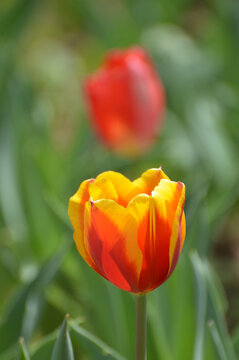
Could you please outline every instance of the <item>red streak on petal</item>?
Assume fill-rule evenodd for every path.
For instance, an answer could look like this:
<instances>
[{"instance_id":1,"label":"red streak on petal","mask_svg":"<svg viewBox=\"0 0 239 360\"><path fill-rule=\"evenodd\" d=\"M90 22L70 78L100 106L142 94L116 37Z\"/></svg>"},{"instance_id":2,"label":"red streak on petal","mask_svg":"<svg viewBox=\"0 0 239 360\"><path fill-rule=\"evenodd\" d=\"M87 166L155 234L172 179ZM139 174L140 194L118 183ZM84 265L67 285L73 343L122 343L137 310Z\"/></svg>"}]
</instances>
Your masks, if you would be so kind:
<instances>
[{"instance_id":1,"label":"red streak on petal","mask_svg":"<svg viewBox=\"0 0 239 360\"><path fill-rule=\"evenodd\" d=\"M159 214L155 213L155 225L154 229L155 233L152 233L152 224L149 223L152 221L149 211L139 227L138 234L138 243L143 254L143 263L139 281L139 290L142 291L152 290L153 288L157 287L162 284L165 280L168 272L169 266L169 246L171 231L171 229L166 219L160 218Z\"/></svg>"},{"instance_id":2,"label":"red streak on petal","mask_svg":"<svg viewBox=\"0 0 239 360\"><path fill-rule=\"evenodd\" d=\"M171 267L169 273L167 277L168 279L170 276L173 272L177 264L180 253L181 245L181 225L183 212L184 206L183 204L180 217L178 227L178 236L174 252Z\"/></svg>"},{"instance_id":3,"label":"red streak on petal","mask_svg":"<svg viewBox=\"0 0 239 360\"><path fill-rule=\"evenodd\" d=\"M134 263L129 261L128 257L125 250L125 237L111 220L93 204L91 210L91 226L88 230L88 239L91 255L100 272L104 277L115 285L124 290L133 292L137 292L137 278L136 269Z\"/></svg>"},{"instance_id":4,"label":"red streak on petal","mask_svg":"<svg viewBox=\"0 0 239 360\"><path fill-rule=\"evenodd\" d=\"M84 205L89 199L89 187L90 183L94 183L95 181L94 177L93 179L92 177L87 183L84 190L83 191L81 199L81 204Z\"/></svg>"}]
</instances>

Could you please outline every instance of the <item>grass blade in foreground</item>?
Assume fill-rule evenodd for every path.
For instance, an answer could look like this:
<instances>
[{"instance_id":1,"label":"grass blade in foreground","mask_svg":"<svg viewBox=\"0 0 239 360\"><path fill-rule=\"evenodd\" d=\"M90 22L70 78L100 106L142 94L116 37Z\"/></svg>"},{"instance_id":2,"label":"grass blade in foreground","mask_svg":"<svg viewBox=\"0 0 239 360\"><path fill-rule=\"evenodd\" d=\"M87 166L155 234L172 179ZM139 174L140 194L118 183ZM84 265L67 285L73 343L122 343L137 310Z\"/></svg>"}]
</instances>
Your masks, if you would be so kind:
<instances>
[{"instance_id":1,"label":"grass blade in foreground","mask_svg":"<svg viewBox=\"0 0 239 360\"><path fill-rule=\"evenodd\" d=\"M21 288L21 291L16 295L14 295L14 299L12 303L5 312L6 313L0 328L0 357L2 357L4 352L8 351L13 346L17 343L19 336L23 336L27 340L31 338L39 321L41 315L42 307L44 304L44 290L49 283L53 280L59 268L66 253L69 244L62 246L62 247L41 269L34 280L29 284ZM15 324L14 328L11 324Z\"/></svg>"},{"instance_id":2,"label":"grass blade in foreground","mask_svg":"<svg viewBox=\"0 0 239 360\"><path fill-rule=\"evenodd\" d=\"M239 354L239 327L235 330L237 331L234 331L233 339L231 340L233 340L233 344L236 354Z\"/></svg>"},{"instance_id":3,"label":"grass blade in foreground","mask_svg":"<svg viewBox=\"0 0 239 360\"><path fill-rule=\"evenodd\" d=\"M210 321L209 321L208 325L211 332L212 337L220 360L227 360L228 358L226 355L222 341L221 341L219 333L214 321L212 320Z\"/></svg>"},{"instance_id":4,"label":"grass blade in foreground","mask_svg":"<svg viewBox=\"0 0 239 360\"><path fill-rule=\"evenodd\" d=\"M80 350L85 354L89 355L89 359L96 360L105 360L103 359L112 360L126 360L126 359L105 343L94 335L89 332L78 325L71 321L69 325L70 327L70 331L72 339L75 338L80 347Z\"/></svg>"},{"instance_id":5,"label":"grass blade in foreground","mask_svg":"<svg viewBox=\"0 0 239 360\"><path fill-rule=\"evenodd\" d=\"M54 331L54 332L48 335L43 338L32 348L31 355L31 360L35 360L50 359L57 337L59 331Z\"/></svg>"},{"instance_id":6,"label":"grass blade in foreground","mask_svg":"<svg viewBox=\"0 0 239 360\"><path fill-rule=\"evenodd\" d=\"M19 354L18 360L30 360L30 359L25 343L23 338L20 338L19 340L20 352L20 356Z\"/></svg>"},{"instance_id":7,"label":"grass blade in foreground","mask_svg":"<svg viewBox=\"0 0 239 360\"><path fill-rule=\"evenodd\" d=\"M209 298L209 302L213 311L212 315L215 320L216 329L218 329L218 333L220 337L226 354L226 358L233 360L237 359L233 345L232 340L229 335L224 315L226 310L226 305L224 297L223 289L221 288L221 284L215 273L209 263L205 259L203 263L205 273L205 277L207 281L208 287Z\"/></svg>"},{"instance_id":8,"label":"grass blade in foreground","mask_svg":"<svg viewBox=\"0 0 239 360\"><path fill-rule=\"evenodd\" d=\"M197 318L196 329L195 342L194 353L193 360L203 360L205 355L204 354L204 349L205 325L207 305L207 293L204 272L203 264L197 252L191 252L190 256L194 271L196 280L196 288L197 310Z\"/></svg>"},{"instance_id":9,"label":"grass blade in foreground","mask_svg":"<svg viewBox=\"0 0 239 360\"><path fill-rule=\"evenodd\" d=\"M59 334L54 346L51 358L51 360L74 360L73 350L71 341L68 329L67 318L68 320L68 316L67 314L60 329Z\"/></svg>"}]
</instances>

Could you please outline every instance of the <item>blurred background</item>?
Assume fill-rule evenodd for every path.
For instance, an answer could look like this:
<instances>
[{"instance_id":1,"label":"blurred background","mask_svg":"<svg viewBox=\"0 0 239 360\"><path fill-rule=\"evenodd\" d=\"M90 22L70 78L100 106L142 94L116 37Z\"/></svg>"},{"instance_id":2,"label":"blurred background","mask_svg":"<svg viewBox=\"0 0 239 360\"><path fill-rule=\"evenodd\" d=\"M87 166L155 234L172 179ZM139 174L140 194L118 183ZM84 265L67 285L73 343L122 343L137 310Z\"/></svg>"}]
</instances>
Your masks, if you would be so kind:
<instances>
[{"instance_id":1,"label":"blurred background","mask_svg":"<svg viewBox=\"0 0 239 360\"><path fill-rule=\"evenodd\" d=\"M172 179L184 181L187 191L186 203L187 231L186 242L177 268L168 282L148 295L148 360L198 360L237 359L239 355L239 22L239 2L235 0L147 0L1 0L0 5L0 360L17 359L19 350L18 337L23 336L32 360L49 359L65 314L69 312L68 329L73 343L75 359L134 359L135 313L133 296L116 288L101 278L83 262L73 243L73 231L67 215L68 199L77 189L81 181L109 169L121 172L133 180L148 168L161 166ZM82 80L98 67L108 49L118 47L127 47L138 44L146 48L153 58L166 89L168 107L164 126L155 144L142 157L133 159L118 156L108 151L98 140L90 128L81 89Z\"/></svg>"}]
</instances>

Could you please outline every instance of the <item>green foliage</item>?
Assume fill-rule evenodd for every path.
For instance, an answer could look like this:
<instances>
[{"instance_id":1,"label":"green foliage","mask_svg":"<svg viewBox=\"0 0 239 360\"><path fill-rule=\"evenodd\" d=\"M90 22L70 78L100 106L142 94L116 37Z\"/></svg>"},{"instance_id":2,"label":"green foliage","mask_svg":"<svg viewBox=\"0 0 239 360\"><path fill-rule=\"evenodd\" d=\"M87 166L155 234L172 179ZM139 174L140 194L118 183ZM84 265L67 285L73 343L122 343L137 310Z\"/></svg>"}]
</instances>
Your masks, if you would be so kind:
<instances>
[{"instance_id":1,"label":"green foliage","mask_svg":"<svg viewBox=\"0 0 239 360\"><path fill-rule=\"evenodd\" d=\"M90 359L103 360L103 359L114 360L124 360L126 359L119 354L113 349L106 344L95 336L78 325L73 323L71 325L71 334L72 338L74 338L76 343L79 348L80 353L83 354L81 353L87 354Z\"/></svg>"},{"instance_id":2,"label":"green foliage","mask_svg":"<svg viewBox=\"0 0 239 360\"><path fill-rule=\"evenodd\" d=\"M20 338L19 342L20 350L20 356L19 354L18 360L30 360L30 359L25 343L23 338Z\"/></svg>"},{"instance_id":3,"label":"green foliage","mask_svg":"<svg viewBox=\"0 0 239 360\"><path fill-rule=\"evenodd\" d=\"M122 172L133 179L147 168L162 165L169 177L185 182L187 190L186 201L187 235L183 252L175 272L166 284L148 295L148 360L199 360L236 359L239 355L238 277L237 273L238 233L239 126L239 92L238 5L236 1L200 2L189 0L147 0L62 0L58 1L2 0L0 4L0 277L0 360L30 359L37 360L56 358L109 359L134 359L135 307L133 296L119 290L96 274L83 262L73 245L72 229L67 216L68 200L84 178L95 177L99 172L110 169ZM96 68L108 48L134 45L142 45L149 50L165 85L167 96L167 115L163 130L154 146L140 158L130 159L122 158L106 150L94 136L88 124L81 87L84 77ZM67 312L73 319L64 322L59 331L59 325ZM27 348L24 342L17 341L21 336L26 340Z\"/></svg>"},{"instance_id":4,"label":"green foliage","mask_svg":"<svg viewBox=\"0 0 239 360\"><path fill-rule=\"evenodd\" d=\"M67 315L59 331L58 337L55 343L52 354L51 359L52 360L74 360L73 350L68 328L67 321Z\"/></svg>"}]
</instances>

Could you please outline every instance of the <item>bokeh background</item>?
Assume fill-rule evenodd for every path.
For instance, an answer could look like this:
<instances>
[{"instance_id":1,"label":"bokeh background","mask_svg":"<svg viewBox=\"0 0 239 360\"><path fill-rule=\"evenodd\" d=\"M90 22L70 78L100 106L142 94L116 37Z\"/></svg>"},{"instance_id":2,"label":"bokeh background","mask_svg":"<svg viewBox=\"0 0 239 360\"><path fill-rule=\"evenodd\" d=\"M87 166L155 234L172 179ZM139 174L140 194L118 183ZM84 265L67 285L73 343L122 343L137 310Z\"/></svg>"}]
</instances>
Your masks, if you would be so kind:
<instances>
[{"instance_id":1,"label":"bokeh background","mask_svg":"<svg viewBox=\"0 0 239 360\"><path fill-rule=\"evenodd\" d=\"M76 359L134 359L135 313L133 296L116 288L91 270L79 256L73 243L71 226L67 214L68 199L76 190L81 181L109 169L119 171L133 180L148 168L161 166L172 179L184 181L187 189L186 213L187 219L187 234L185 246L176 270L168 282L148 295L148 360L198 360L237 359L239 355L239 80L239 2L235 0L72 0L1 0L0 7L0 360L17 359L19 349L18 338L23 335L32 360L50 359L59 328L67 312L71 316L68 325ZM97 68L108 49L118 47L128 47L135 44L145 47L151 54L166 88L168 108L164 126L154 146L139 158L124 158L109 152L98 140L90 128L81 89L82 80Z\"/></svg>"}]
</instances>

